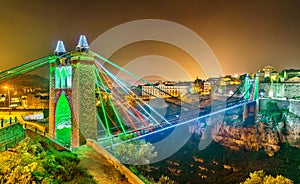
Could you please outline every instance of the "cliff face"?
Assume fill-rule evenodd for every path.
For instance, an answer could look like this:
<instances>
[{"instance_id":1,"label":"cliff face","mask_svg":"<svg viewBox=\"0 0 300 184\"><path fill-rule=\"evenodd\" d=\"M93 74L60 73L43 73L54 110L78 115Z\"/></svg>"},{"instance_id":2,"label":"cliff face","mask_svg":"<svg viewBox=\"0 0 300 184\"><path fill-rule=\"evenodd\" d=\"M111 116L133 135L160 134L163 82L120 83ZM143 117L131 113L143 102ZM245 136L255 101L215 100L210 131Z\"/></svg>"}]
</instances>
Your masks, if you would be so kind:
<instances>
[{"instance_id":1,"label":"cliff face","mask_svg":"<svg viewBox=\"0 0 300 184\"><path fill-rule=\"evenodd\" d=\"M300 119L297 115L293 114L288 114L286 118L286 127L288 134L286 137L286 141L289 142L290 145L300 148Z\"/></svg>"},{"instance_id":2,"label":"cliff face","mask_svg":"<svg viewBox=\"0 0 300 184\"><path fill-rule=\"evenodd\" d=\"M273 131L268 127L266 127L263 123L259 123L258 126L248 127L242 127L236 128L229 125L224 125L216 126L213 131L215 132L213 139L222 145L235 150L245 149L250 150L257 151L263 148L269 156L273 156L275 152L277 152L280 148L279 144L283 138L283 135L277 131Z\"/></svg>"},{"instance_id":3,"label":"cliff face","mask_svg":"<svg viewBox=\"0 0 300 184\"><path fill-rule=\"evenodd\" d=\"M292 113L299 117L300 117L300 100L289 100L289 106L288 108L290 113Z\"/></svg>"},{"instance_id":4,"label":"cliff face","mask_svg":"<svg viewBox=\"0 0 300 184\"><path fill-rule=\"evenodd\" d=\"M292 146L300 148L300 100L287 100L265 99L260 99L259 103L260 105L260 112L262 113L257 116L258 122L254 125L250 127L235 127L230 125L222 124L214 127L213 132L213 139L217 142L225 146L235 150L245 149L250 150L257 151L263 148L269 156L273 156L280 148L280 143L288 143Z\"/></svg>"}]
</instances>

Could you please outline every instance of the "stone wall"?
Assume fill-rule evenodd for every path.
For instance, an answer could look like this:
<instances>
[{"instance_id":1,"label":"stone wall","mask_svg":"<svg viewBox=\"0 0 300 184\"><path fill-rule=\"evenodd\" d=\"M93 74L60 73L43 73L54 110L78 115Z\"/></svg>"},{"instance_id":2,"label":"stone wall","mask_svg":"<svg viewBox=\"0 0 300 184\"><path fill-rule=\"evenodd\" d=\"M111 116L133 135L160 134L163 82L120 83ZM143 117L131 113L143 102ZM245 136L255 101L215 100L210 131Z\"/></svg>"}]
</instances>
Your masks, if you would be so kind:
<instances>
[{"instance_id":1,"label":"stone wall","mask_svg":"<svg viewBox=\"0 0 300 184\"><path fill-rule=\"evenodd\" d=\"M262 89L266 92L266 96L269 96L270 92L273 93L273 97L286 97L288 98L300 96L299 91L300 87L300 83L272 83L274 84L268 83L260 83L259 88L261 91Z\"/></svg>"}]
</instances>

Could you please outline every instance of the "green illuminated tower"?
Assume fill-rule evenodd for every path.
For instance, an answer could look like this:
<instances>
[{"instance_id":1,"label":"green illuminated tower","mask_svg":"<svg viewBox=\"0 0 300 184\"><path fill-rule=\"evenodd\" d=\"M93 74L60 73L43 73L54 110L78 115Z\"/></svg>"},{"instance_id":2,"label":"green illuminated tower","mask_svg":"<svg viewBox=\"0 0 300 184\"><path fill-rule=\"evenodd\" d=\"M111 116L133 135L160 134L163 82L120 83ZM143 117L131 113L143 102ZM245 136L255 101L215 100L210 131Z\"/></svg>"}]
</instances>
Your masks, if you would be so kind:
<instances>
[{"instance_id":1,"label":"green illuminated tower","mask_svg":"<svg viewBox=\"0 0 300 184\"><path fill-rule=\"evenodd\" d=\"M49 107L49 135L54 139L66 146L75 147L81 145L84 139L97 139L96 107L95 100L95 82L94 63L94 59L88 52L89 48L85 36L81 35L75 52L67 53L63 45L63 41L59 41L54 52L57 59L52 59L50 63L50 87L49 94L50 92Z\"/></svg>"},{"instance_id":2,"label":"green illuminated tower","mask_svg":"<svg viewBox=\"0 0 300 184\"><path fill-rule=\"evenodd\" d=\"M253 94L254 92L253 96L253 100L257 100L259 97L259 74L256 74L255 76L254 83L253 88L254 86Z\"/></svg>"},{"instance_id":3,"label":"green illuminated tower","mask_svg":"<svg viewBox=\"0 0 300 184\"><path fill-rule=\"evenodd\" d=\"M251 96L250 91L251 91L250 89L252 84L251 83L250 77L249 74L246 74L244 83L244 87L245 95L244 93L244 98L247 102L250 98L250 94ZM246 119L249 115L249 106L248 104L244 104L243 119L243 121L246 121Z\"/></svg>"},{"instance_id":4,"label":"green illuminated tower","mask_svg":"<svg viewBox=\"0 0 300 184\"><path fill-rule=\"evenodd\" d=\"M249 102L244 105L243 120L244 122L252 124L255 122L256 115L258 111L258 107L259 87L259 77L257 73L254 77L254 79L251 79L249 75L247 73L245 80L245 92L244 99Z\"/></svg>"},{"instance_id":5,"label":"green illuminated tower","mask_svg":"<svg viewBox=\"0 0 300 184\"><path fill-rule=\"evenodd\" d=\"M251 87L250 82L250 78L249 74L246 74L244 84L244 90L245 92L244 99L247 99L248 101L250 94L249 96L250 90L250 85Z\"/></svg>"},{"instance_id":6,"label":"green illuminated tower","mask_svg":"<svg viewBox=\"0 0 300 184\"><path fill-rule=\"evenodd\" d=\"M253 100L256 100L255 115L255 120L256 120L258 112L259 112L259 76L258 72L255 76L254 83L254 89Z\"/></svg>"}]
</instances>

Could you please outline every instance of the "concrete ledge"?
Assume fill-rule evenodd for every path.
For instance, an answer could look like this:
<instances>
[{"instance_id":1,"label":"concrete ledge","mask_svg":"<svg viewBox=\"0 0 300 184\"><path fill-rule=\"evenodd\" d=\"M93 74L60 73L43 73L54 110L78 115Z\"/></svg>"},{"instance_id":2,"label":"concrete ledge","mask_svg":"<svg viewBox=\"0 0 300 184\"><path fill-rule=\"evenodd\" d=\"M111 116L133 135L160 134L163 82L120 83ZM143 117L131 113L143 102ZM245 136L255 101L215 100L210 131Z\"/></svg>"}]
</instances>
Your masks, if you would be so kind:
<instances>
[{"instance_id":1,"label":"concrete ledge","mask_svg":"<svg viewBox=\"0 0 300 184\"><path fill-rule=\"evenodd\" d=\"M98 145L96 141L88 139L87 138L86 143L87 145L91 147L97 152L102 155L118 170L123 174L124 174L126 178L127 178L129 183L136 184L144 184L144 182L134 174L118 160L112 155L100 146Z\"/></svg>"}]
</instances>

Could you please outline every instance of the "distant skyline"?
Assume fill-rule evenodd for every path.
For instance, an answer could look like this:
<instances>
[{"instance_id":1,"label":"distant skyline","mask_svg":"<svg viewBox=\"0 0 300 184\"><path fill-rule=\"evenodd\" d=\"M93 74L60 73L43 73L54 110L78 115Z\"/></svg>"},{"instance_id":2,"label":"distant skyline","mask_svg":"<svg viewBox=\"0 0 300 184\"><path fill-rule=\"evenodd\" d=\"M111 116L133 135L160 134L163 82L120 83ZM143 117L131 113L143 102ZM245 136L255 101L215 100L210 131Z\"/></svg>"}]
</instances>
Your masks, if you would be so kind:
<instances>
[{"instance_id":1,"label":"distant skyline","mask_svg":"<svg viewBox=\"0 0 300 184\"><path fill-rule=\"evenodd\" d=\"M219 0L215 1L191 0L184 1L174 0L166 0L140 1L134 0L124 1L120 0L116 1L103 0L85 1L74 0L70 1L60 1L56 0L50 1L29 0L27 1L16 0L1 2L0 11L0 47L1 61L0 70L8 69L46 55L53 53L57 40L63 40L68 51L74 50L80 34L85 34L90 43L107 30L124 23L131 21L143 19L159 19L171 21L182 25L197 33L208 45L218 60L224 74L240 74L250 72L256 72L265 65L273 65L279 72L283 69L300 68L300 1L294 0L286 0L262 1L258 0L250 1ZM192 63L193 59L180 49L164 43L152 41L135 43L125 46L112 55L111 59L118 64L124 66L132 60L143 56L156 54L173 60L180 65ZM195 71L191 77L197 77ZM198 77L202 77L201 70ZM186 67L187 70L195 69Z\"/></svg>"}]
</instances>

